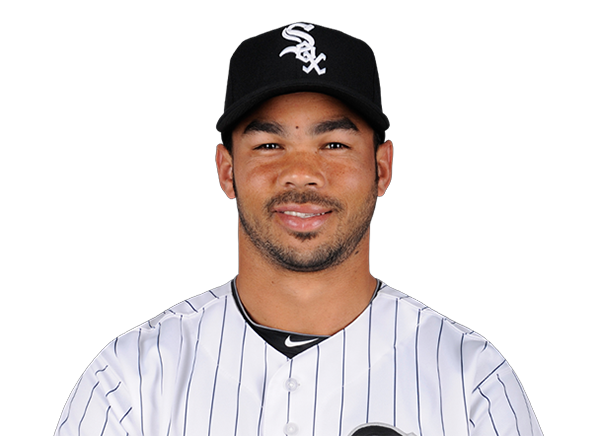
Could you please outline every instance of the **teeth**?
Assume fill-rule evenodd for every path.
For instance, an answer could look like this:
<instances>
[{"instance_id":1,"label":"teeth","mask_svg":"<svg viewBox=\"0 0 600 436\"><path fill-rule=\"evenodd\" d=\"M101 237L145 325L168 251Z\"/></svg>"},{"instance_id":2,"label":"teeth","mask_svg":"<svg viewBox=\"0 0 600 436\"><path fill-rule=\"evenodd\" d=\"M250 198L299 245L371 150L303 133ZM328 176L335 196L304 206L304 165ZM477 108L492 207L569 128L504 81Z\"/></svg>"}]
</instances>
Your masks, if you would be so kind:
<instances>
[{"instance_id":1,"label":"teeth","mask_svg":"<svg viewBox=\"0 0 600 436\"><path fill-rule=\"evenodd\" d=\"M304 213L292 211L285 211L282 213L289 215L298 217L302 218L306 218L322 215L325 213L310 214L312 213Z\"/></svg>"}]
</instances>

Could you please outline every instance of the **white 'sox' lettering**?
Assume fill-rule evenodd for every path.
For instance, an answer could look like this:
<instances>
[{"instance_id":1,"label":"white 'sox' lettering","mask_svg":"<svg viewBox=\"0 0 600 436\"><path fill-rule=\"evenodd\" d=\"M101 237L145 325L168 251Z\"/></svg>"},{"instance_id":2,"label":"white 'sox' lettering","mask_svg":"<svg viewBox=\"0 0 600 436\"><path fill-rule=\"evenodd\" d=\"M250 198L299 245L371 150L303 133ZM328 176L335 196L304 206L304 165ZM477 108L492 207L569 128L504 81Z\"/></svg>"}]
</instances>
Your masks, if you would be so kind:
<instances>
[{"instance_id":1,"label":"white 'sox' lettering","mask_svg":"<svg viewBox=\"0 0 600 436\"><path fill-rule=\"evenodd\" d=\"M315 26L311 24L301 23L296 23L288 26L282 31L282 35L285 39L296 42L296 45L287 47L280 52L279 58L288 53L293 53L297 59L308 65L302 67L303 71L308 74L314 69L320 75L325 74L327 68L320 68L318 64L327 58L323 52L316 56L315 40L309 33Z\"/></svg>"}]
</instances>

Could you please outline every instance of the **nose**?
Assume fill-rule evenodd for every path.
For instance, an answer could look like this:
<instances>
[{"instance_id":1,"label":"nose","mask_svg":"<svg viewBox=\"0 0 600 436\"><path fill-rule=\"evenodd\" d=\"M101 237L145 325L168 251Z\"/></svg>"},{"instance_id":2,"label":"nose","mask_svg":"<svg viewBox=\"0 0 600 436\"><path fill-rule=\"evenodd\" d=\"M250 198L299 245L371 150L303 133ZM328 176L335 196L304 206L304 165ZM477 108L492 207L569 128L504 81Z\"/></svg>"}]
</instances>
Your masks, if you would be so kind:
<instances>
[{"instance_id":1,"label":"nose","mask_svg":"<svg viewBox=\"0 0 600 436\"><path fill-rule=\"evenodd\" d=\"M298 189L311 187L318 188L325 186L325 177L322 165L319 161L319 157L314 153L308 152L299 152L287 157L281 164L278 180L279 184L286 188L294 188Z\"/></svg>"}]
</instances>

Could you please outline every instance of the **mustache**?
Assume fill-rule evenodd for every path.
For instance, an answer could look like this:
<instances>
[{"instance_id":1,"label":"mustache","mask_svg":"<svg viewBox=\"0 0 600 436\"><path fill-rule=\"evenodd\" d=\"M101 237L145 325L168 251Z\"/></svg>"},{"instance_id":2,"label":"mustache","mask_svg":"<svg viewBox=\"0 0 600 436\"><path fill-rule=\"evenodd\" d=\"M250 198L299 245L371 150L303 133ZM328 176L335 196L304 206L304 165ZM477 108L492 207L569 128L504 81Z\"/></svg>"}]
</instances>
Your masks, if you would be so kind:
<instances>
[{"instance_id":1,"label":"mustache","mask_svg":"<svg viewBox=\"0 0 600 436\"><path fill-rule=\"evenodd\" d=\"M265 205L265 210L270 211L275 207L279 205L291 203L298 204L305 204L309 203L329 208L337 212L343 210L343 206L339 200L326 196L325 196L313 191L297 191L293 190L284 192L270 199Z\"/></svg>"}]
</instances>

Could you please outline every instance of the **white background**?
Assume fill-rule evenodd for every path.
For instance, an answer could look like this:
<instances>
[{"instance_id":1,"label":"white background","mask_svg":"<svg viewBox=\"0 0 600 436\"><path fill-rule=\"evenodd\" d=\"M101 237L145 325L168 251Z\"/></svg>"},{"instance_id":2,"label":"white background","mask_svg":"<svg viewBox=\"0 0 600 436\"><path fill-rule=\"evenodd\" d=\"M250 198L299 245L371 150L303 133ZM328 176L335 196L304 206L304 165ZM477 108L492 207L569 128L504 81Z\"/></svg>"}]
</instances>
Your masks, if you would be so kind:
<instances>
[{"instance_id":1,"label":"white background","mask_svg":"<svg viewBox=\"0 0 600 436\"><path fill-rule=\"evenodd\" d=\"M111 1L5 2L1 14L3 19L0 25L1 135L2 256L0 269L2 300L2 347L1 364L3 403L0 414L2 435L50 435L52 417L52 21L173 20L336 20L418 20L545 21L545 152L545 434L590 434L598 431L593 422L598 413L598 402L594 394L599 391L596 330L599 284L593 277L598 267L598 178L599 76L597 14L586 2L501 1L387 2L346 2L342 8L320 1L285 2L291 6L282 14L282 2L223 3L223 10L208 10L205 2Z\"/></svg>"}]
</instances>

